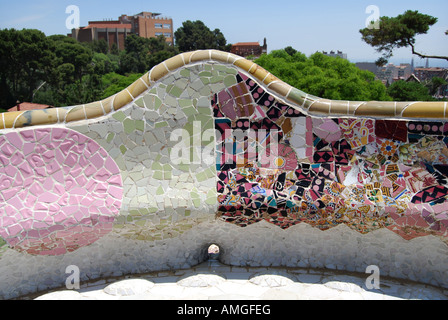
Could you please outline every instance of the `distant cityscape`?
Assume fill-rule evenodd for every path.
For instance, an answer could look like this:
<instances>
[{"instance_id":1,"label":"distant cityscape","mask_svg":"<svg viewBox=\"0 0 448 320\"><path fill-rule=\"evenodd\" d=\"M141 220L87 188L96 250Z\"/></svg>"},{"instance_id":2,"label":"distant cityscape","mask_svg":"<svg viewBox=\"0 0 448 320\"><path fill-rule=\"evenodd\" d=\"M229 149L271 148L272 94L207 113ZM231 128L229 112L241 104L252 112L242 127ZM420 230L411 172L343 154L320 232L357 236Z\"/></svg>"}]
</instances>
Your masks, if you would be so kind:
<instances>
[{"instance_id":1,"label":"distant cityscape","mask_svg":"<svg viewBox=\"0 0 448 320\"><path fill-rule=\"evenodd\" d=\"M375 62L359 62L354 64L360 69L369 71L375 74L376 78L381 81L387 86L388 86L395 82L400 80L409 81L413 81L421 83L430 81L435 77L443 78L448 82L448 69L437 67L429 67L429 59L426 59L426 65L414 67L414 59L412 59L410 63L402 63L399 65L395 65L391 63L381 67L377 66ZM322 54L333 57L339 57L348 60L347 54L340 51L322 51ZM435 96L438 97L444 97L448 96L448 85L443 85L438 90Z\"/></svg>"},{"instance_id":2,"label":"distant cityscape","mask_svg":"<svg viewBox=\"0 0 448 320\"><path fill-rule=\"evenodd\" d=\"M373 72L376 76L376 78L382 81L387 86L399 80L409 81L413 81L421 83L430 81L435 77L444 78L442 79L448 80L448 69L437 67L429 67L429 60L426 61L426 66L414 66L414 59L412 59L411 63L402 63L399 65L395 65L391 63L381 67L379 67L373 62L360 62L355 65L362 70L367 70ZM439 89L435 96L442 97L448 96L448 85L442 85Z\"/></svg>"}]
</instances>

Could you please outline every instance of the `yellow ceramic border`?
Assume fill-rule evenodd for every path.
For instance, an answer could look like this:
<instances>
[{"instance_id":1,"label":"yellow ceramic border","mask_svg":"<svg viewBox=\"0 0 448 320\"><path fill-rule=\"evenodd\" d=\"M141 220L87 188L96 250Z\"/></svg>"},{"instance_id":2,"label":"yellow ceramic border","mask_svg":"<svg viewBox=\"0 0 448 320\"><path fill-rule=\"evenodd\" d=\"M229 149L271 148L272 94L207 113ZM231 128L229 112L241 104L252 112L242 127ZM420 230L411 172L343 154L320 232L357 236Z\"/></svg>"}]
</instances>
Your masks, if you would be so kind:
<instances>
[{"instance_id":1,"label":"yellow ceramic border","mask_svg":"<svg viewBox=\"0 0 448 320\"><path fill-rule=\"evenodd\" d=\"M448 118L447 107L447 102L403 102L349 101L329 100L309 95L287 84L253 62L233 54L215 50L202 50L191 52L183 53L169 59L156 66L127 88L113 96L103 100L84 105L43 110L33 110L29 111L4 113L0 118L0 129L17 128L39 125L71 122L97 118L118 110L130 103L149 88L156 82L177 69L193 64L204 62L215 62L234 65L251 76L280 98L296 106L310 115L321 116L369 117L380 118L441 120Z\"/></svg>"}]
</instances>

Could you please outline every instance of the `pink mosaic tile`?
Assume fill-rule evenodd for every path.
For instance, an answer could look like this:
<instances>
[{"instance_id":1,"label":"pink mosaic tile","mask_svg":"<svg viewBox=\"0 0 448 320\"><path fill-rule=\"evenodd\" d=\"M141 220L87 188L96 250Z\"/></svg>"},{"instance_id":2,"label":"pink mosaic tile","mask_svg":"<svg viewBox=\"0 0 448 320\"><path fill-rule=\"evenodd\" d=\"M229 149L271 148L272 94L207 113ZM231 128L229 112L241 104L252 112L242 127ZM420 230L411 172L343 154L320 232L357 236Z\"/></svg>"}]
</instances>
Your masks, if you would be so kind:
<instances>
[{"instance_id":1,"label":"pink mosaic tile","mask_svg":"<svg viewBox=\"0 0 448 320\"><path fill-rule=\"evenodd\" d=\"M81 134L67 129L46 129L26 130L19 133L12 132L0 137L0 143L3 155L7 159L1 159L0 172L0 236L14 249L37 255L61 255L91 244L112 230L114 219L119 214L123 193L122 181L120 171L113 159L96 142Z\"/></svg>"}]
</instances>

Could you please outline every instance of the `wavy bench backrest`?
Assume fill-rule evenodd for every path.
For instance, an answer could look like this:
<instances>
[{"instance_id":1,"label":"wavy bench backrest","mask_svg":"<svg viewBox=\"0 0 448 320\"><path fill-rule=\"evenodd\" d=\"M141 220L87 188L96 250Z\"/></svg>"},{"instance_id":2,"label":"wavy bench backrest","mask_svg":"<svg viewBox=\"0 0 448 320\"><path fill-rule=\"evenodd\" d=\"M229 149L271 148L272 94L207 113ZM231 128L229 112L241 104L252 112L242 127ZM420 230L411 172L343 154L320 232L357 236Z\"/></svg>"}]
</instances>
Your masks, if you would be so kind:
<instances>
[{"instance_id":1,"label":"wavy bench backrest","mask_svg":"<svg viewBox=\"0 0 448 320\"><path fill-rule=\"evenodd\" d=\"M382 228L407 240L430 235L435 243L447 243L448 211L448 124L445 119L447 102L373 102L333 101L312 96L288 85L252 62L229 53L207 50L181 54L158 65L128 88L106 100L79 106L2 114L0 118L0 236L3 247L0 252L0 265L7 260L2 252L13 249L22 253L41 256L62 256L84 249L106 237L131 239L154 243L176 238L204 223L244 227L266 222L280 231L299 224L310 225L318 230L328 230L341 225L363 235ZM244 236L247 229L239 228L230 232ZM389 242L389 237L379 234L378 241ZM227 259L231 264L231 249L227 248ZM439 264L435 271L444 272ZM345 261L347 269L353 262Z\"/></svg>"}]
</instances>

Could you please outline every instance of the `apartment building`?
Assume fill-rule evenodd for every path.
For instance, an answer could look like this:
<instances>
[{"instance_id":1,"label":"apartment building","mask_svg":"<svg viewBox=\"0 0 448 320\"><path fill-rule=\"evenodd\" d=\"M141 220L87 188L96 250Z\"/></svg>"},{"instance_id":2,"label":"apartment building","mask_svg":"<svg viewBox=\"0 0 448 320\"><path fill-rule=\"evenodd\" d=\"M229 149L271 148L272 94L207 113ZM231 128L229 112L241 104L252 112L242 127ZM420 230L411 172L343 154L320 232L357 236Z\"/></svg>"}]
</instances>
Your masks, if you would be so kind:
<instances>
[{"instance_id":1,"label":"apartment building","mask_svg":"<svg viewBox=\"0 0 448 320\"><path fill-rule=\"evenodd\" d=\"M174 39L173 20L170 18L162 17L160 13L143 12L136 15L123 15L119 17L120 23L125 24L131 24L131 33L146 38L157 37L163 35L168 43L174 44Z\"/></svg>"},{"instance_id":2,"label":"apartment building","mask_svg":"<svg viewBox=\"0 0 448 320\"><path fill-rule=\"evenodd\" d=\"M173 21L171 18L161 17L160 13L142 12L135 15L121 15L118 20L100 21L89 21L89 26L73 29L69 36L76 39L81 42L91 42L95 40L105 40L111 49L113 44L116 44L119 50L124 50L125 46L125 40L128 35L133 34L145 38L157 37L163 35L168 43L174 45L174 40Z\"/></svg>"}]
</instances>

